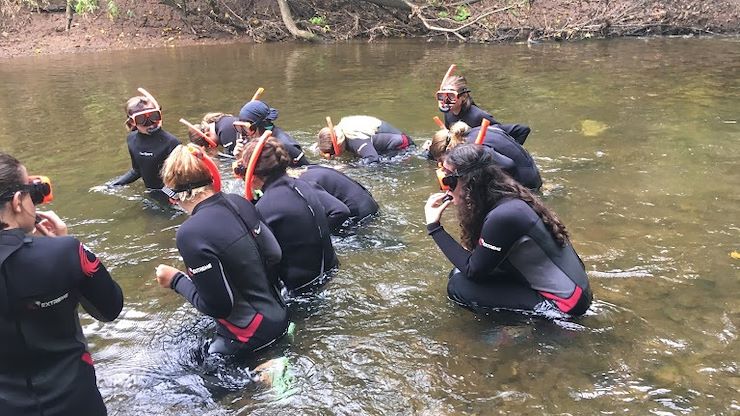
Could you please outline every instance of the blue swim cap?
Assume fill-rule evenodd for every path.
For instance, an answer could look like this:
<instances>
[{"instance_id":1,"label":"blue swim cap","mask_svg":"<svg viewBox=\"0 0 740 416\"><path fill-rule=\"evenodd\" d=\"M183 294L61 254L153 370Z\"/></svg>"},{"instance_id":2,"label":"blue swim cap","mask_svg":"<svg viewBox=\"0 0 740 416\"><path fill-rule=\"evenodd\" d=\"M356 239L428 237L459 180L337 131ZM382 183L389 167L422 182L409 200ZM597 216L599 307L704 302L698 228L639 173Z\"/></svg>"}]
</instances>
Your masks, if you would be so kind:
<instances>
[{"instance_id":1,"label":"blue swim cap","mask_svg":"<svg viewBox=\"0 0 740 416\"><path fill-rule=\"evenodd\" d=\"M270 107L264 102L257 100L253 100L246 103L241 109L239 113L239 117L240 121L249 122L258 127L264 127L270 125L278 116L278 110Z\"/></svg>"}]
</instances>

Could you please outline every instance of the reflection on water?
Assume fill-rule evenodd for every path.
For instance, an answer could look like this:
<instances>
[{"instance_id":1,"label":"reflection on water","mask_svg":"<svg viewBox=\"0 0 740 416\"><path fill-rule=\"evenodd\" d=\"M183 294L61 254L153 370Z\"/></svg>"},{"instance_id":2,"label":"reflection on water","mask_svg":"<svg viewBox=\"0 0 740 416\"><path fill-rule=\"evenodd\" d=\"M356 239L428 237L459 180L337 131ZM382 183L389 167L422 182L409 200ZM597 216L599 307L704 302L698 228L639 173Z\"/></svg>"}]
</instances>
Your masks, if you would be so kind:
<instances>
[{"instance_id":1,"label":"reflection on water","mask_svg":"<svg viewBox=\"0 0 740 416\"><path fill-rule=\"evenodd\" d=\"M0 71L0 148L19 157L32 172L50 175L56 184L53 208L67 220L71 230L101 256L125 291L126 305L121 319L104 325L87 318L82 321L97 365L99 385L112 415L169 414L189 415L276 414L412 414L416 415L600 413L707 414L738 412L738 261L728 254L738 250L740 128L737 109L740 105L740 42L733 38L709 39L634 39L572 44L510 45L439 45L412 41L331 45L234 45L3 60ZM203 363L202 350L213 328L178 296L157 286L153 270L158 263L180 264L173 236L186 215L147 202L141 182L121 189L108 189L104 184L129 168L121 106L142 85L164 105L165 128L185 139L186 129L173 121L180 117L196 120L207 111L236 112L260 85L267 89L262 98L281 111L277 123L309 148L326 115L373 114L408 132L418 145L433 135L436 110L431 95L451 61L467 77L477 103L503 121L526 123L534 129L526 144L543 172L543 200L562 217L589 272L596 299L589 313L576 321L506 312L471 313L446 300L446 276L450 266L426 235L422 206L434 189L433 166L417 153L403 154L376 167L345 160L327 162L364 184L378 200L382 213L356 234L334 240L342 267L323 292L291 305L296 334L253 362L236 364L214 372ZM283 355L295 384L282 393L250 383L246 368ZM220 161L225 191L242 193L243 182L231 178L229 161ZM448 215L447 228L456 231L454 215Z\"/></svg>"}]
</instances>

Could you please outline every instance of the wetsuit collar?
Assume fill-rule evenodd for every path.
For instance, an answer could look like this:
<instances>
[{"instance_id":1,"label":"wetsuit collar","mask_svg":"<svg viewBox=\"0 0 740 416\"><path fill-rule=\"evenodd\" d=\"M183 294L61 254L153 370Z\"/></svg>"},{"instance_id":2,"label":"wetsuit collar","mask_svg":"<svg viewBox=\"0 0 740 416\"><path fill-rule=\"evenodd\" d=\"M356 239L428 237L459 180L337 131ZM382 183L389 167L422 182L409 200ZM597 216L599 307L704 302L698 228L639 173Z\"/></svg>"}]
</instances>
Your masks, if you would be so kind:
<instances>
[{"instance_id":1,"label":"wetsuit collar","mask_svg":"<svg viewBox=\"0 0 740 416\"><path fill-rule=\"evenodd\" d=\"M212 195L196 204L192 211L191 216L196 214L200 210L207 206L213 205L218 203L218 201L224 198L222 192L217 192Z\"/></svg>"}]
</instances>

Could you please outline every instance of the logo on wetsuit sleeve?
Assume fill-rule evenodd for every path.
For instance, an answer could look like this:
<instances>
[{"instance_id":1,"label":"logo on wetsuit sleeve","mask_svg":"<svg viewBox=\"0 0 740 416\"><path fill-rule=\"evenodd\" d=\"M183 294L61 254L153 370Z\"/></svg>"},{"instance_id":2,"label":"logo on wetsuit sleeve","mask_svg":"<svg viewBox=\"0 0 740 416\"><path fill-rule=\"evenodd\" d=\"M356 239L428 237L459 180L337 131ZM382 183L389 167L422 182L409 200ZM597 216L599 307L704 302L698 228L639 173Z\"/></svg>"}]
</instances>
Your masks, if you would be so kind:
<instances>
[{"instance_id":1,"label":"logo on wetsuit sleeve","mask_svg":"<svg viewBox=\"0 0 740 416\"><path fill-rule=\"evenodd\" d=\"M196 268L189 268L189 270L188 270L191 275L197 274L208 270L212 268L212 264L210 263L207 264Z\"/></svg>"},{"instance_id":2,"label":"logo on wetsuit sleeve","mask_svg":"<svg viewBox=\"0 0 740 416\"><path fill-rule=\"evenodd\" d=\"M482 246L491 250L500 252L501 251L501 247L498 247L494 245L486 243L482 238L479 239L479 244Z\"/></svg>"},{"instance_id":3,"label":"logo on wetsuit sleeve","mask_svg":"<svg viewBox=\"0 0 740 416\"><path fill-rule=\"evenodd\" d=\"M100 260L81 243L80 242L79 249L79 255L81 268L83 273L88 277L92 277L95 272L97 272L100 266ZM88 257L88 253L92 256L92 261Z\"/></svg>"},{"instance_id":4,"label":"logo on wetsuit sleeve","mask_svg":"<svg viewBox=\"0 0 740 416\"><path fill-rule=\"evenodd\" d=\"M146 156L150 157L154 155L152 152L140 152L138 153L142 156Z\"/></svg>"}]
</instances>

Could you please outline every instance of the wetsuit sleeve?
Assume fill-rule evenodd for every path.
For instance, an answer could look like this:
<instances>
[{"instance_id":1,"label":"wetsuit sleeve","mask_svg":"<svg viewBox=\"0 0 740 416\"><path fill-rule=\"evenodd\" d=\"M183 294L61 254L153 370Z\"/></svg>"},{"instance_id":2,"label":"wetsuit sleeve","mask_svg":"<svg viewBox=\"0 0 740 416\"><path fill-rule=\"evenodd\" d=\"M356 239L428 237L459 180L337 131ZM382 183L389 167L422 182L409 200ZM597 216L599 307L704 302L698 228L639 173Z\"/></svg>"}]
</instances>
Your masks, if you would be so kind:
<instances>
[{"instance_id":1,"label":"wetsuit sleeve","mask_svg":"<svg viewBox=\"0 0 740 416\"><path fill-rule=\"evenodd\" d=\"M112 185L125 185L131 183L142 177L141 176L140 171L138 166L136 163L130 148L129 146L129 152L132 164L132 168L113 182Z\"/></svg>"},{"instance_id":2,"label":"wetsuit sleeve","mask_svg":"<svg viewBox=\"0 0 740 416\"><path fill-rule=\"evenodd\" d=\"M84 275L79 285L80 295L80 303L85 310L89 314L99 321L110 322L117 318L121 311L123 306L123 295L120 286L114 281L105 267L95 255L89 251L81 244L79 244L79 258L82 271Z\"/></svg>"},{"instance_id":3,"label":"wetsuit sleeve","mask_svg":"<svg viewBox=\"0 0 740 416\"><path fill-rule=\"evenodd\" d=\"M326 190L319 185L312 183L312 184L317 192L318 199L324 207L327 217L329 226L332 232L338 230L345 221L349 218L351 214L349 209L343 202L327 192Z\"/></svg>"},{"instance_id":4,"label":"wetsuit sleeve","mask_svg":"<svg viewBox=\"0 0 740 416\"><path fill-rule=\"evenodd\" d=\"M198 311L215 318L226 318L231 312L234 302L233 292L228 282L220 260L210 248L199 244L199 238L182 238L178 235L177 243L178 249L191 275L189 278L182 273L178 273L171 282L171 288L188 300Z\"/></svg>"},{"instance_id":5,"label":"wetsuit sleeve","mask_svg":"<svg viewBox=\"0 0 740 416\"><path fill-rule=\"evenodd\" d=\"M503 205L498 207L488 215L483 225L480 239L472 252L466 250L456 241L437 223L427 225L429 233L447 258L468 278L472 280L482 280L490 276L496 267L505 259L513 245L534 225L533 219L517 211L515 206L509 205Z\"/></svg>"},{"instance_id":6,"label":"wetsuit sleeve","mask_svg":"<svg viewBox=\"0 0 740 416\"><path fill-rule=\"evenodd\" d=\"M348 140L348 144L352 151L358 155L362 158L363 162L368 163L376 163L380 161L380 158L372 142L371 137L366 139L356 139Z\"/></svg>"},{"instance_id":7,"label":"wetsuit sleeve","mask_svg":"<svg viewBox=\"0 0 740 416\"><path fill-rule=\"evenodd\" d=\"M277 240L269 227L262 221L260 221L260 226L261 232L256 237L256 241L263 256L268 265L274 265L280 262L282 255L282 250Z\"/></svg>"}]
</instances>

